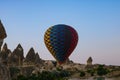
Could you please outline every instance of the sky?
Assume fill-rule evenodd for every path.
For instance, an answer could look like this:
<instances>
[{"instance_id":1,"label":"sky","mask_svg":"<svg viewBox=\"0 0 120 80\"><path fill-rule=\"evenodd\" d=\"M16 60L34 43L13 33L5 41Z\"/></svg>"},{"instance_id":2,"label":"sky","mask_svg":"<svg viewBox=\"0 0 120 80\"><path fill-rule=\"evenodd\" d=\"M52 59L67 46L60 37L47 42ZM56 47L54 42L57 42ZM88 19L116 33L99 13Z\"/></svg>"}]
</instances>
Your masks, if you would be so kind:
<instances>
[{"instance_id":1,"label":"sky","mask_svg":"<svg viewBox=\"0 0 120 80\"><path fill-rule=\"evenodd\" d=\"M116 65L120 65L120 0L0 0L0 18L6 30L8 36L7 37L3 42L8 44L8 48L12 50L13 51L17 46L20 43L24 49L25 56L31 47L33 47L34 48L36 52L38 52L41 58L47 60L55 60L48 50L47 49L44 43L44 34L47 29L51 26L58 24L64 24L72 26L78 32L79 38L78 44L76 48L70 56L69 58L73 61L77 63L86 64L86 60L91 56L93 59L93 64L100 63L98 64Z\"/></svg>"}]
</instances>

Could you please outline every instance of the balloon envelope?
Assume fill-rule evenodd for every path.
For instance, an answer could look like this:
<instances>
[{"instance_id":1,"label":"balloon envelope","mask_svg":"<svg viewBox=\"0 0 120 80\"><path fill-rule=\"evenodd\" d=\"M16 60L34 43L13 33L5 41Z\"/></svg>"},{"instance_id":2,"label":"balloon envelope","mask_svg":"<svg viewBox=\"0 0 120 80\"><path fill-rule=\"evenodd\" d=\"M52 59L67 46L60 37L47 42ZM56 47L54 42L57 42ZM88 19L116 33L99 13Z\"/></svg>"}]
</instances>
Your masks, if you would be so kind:
<instances>
[{"instance_id":1,"label":"balloon envelope","mask_svg":"<svg viewBox=\"0 0 120 80\"><path fill-rule=\"evenodd\" d=\"M67 25L61 24L57 24L59 25L55 25L53 26L48 29L47 30L45 33L44 37L44 41L46 46L50 52L57 61L60 64L64 63L68 58L75 48L78 42L78 35L75 29Z\"/></svg>"}]
</instances>

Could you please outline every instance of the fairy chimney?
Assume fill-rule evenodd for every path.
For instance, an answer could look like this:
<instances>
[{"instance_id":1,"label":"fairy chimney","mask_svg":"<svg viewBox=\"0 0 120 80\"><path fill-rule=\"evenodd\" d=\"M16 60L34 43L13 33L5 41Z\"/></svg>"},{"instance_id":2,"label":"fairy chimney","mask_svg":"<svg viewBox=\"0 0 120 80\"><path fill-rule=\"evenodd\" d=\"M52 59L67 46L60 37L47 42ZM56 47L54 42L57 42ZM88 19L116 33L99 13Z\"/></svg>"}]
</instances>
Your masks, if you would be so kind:
<instances>
[{"instance_id":1,"label":"fairy chimney","mask_svg":"<svg viewBox=\"0 0 120 80\"><path fill-rule=\"evenodd\" d=\"M36 53L35 56L35 61L36 65L38 62L39 64L41 60L38 53Z\"/></svg>"},{"instance_id":2,"label":"fairy chimney","mask_svg":"<svg viewBox=\"0 0 120 80\"><path fill-rule=\"evenodd\" d=\"M28 52L27 54L24 62L28 64L32 64L35 63L35 56L36 58L35 52L33 48L31 48Z\"/></svg>"},{"instance_id":3,"label":"fairy chimney","mask_svg":"<svg viewBox=\"0 0 120 80\"><path fill-rule=\"evenodd\" d=\"M0 54L1 61L2 63L7 64L8 60L8 56L10 52L11 54L11 52L8 48L6 43L5 43Z\"/></svg>"},{"instance_id":4,"label":"fairy chimney","mask_svg":"<svg viewBox=\"0 0 120 80\"><path fill-rule=\"evenodd\" d=\"M89 57L87 61L87 65L89 66L92 65L92 60L93 62L92 57Z\"/></svg>"},{"instance_id":5,"label":"fairy chimney","mask_svg":"<svg viewBox=\"0 0 120 80\"><path fill-rule=\"evenodd\" d=\"M24 55L24 51L21 45L22 44L18 44L18 45L14 51L13 50L13 55L15 55L19 57L23 60L24 58L23 53Z\"/></svg>"},{"instance_id":6,"label":"fairy chimney","mask_svg":"<svg viewBox=\"0 0 120 80\"><path fill-rule=\"evenodd\" d=\"M11 80L10 73L9 69L5 66L2 64L0 64L0 80Z\"/></svg>"},{"instance_id":7,"label":"fairy chimney","mask_svg":"<svg viewBox=\"0 0 120 80\"><path fill-rule=\"evenodd\" d=\"M3 43L3 41L7 36L5 29L0 19L0 53L1 51L1 47Z\"/></svg>"},{"instance_id":8,"label":"fairy chimney","mask_svg":"<svg viewBox=\"0 0 120 80\"><path fill-rule=\"evenodd\" d=\"M17 44L19 45L15 48L17 49L13 49L15 50L11 53L10 54L8 57L8 64L12 66L15 66L13 65L18 66L22 66L24 57L23 53L24 54L23 48L22 48L21 44Z\"/></svg>"},{"instance_id":9,"label":"fairy chimney","mask_svg":"<svg viewBox=\"0 0 120 80\"><path fill-rule=\"evenodd\" d=\"M2 49L2 52L4 52L8 50L7 44L5 43Z\"/></svg>"}]
</instances>

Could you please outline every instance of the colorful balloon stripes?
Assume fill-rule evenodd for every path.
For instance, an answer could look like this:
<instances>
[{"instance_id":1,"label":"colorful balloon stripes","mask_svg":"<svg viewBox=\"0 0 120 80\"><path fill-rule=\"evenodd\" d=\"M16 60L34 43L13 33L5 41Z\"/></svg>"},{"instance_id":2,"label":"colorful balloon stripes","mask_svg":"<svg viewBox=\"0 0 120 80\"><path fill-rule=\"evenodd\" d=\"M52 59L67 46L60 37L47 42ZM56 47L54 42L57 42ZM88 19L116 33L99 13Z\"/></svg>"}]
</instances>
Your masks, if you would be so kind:
<instances>
[{"instance_id":1,"label":"colorful balloon stripes","mask_svg":"<svg viewBox=\"0 0 120 80\"><path fill-rule=\"evenodd\" d=\"M44 37L44 41L46 46L50 52L59 63L60 64L64 63L68 58L75 48L78 42L78 35L76 31L71 27L67 25L62 24L58 24L58 25L53 26L48 29L47 30L45 33Z\"/></svg>"}]
</instances>

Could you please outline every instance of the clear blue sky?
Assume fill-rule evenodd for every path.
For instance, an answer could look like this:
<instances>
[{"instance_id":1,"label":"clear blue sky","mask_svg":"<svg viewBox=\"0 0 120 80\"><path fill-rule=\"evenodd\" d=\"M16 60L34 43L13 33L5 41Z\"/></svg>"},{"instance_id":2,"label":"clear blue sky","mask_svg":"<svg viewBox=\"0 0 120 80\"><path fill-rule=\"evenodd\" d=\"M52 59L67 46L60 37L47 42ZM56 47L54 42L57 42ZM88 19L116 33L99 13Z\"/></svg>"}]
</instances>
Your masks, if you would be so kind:
<instances>
[{"instance_id":1,"label":"clear blue sky","mask_svg":"<svg viewBox=\"0 0 120 80\"><path fill-rule=\"evenodd\" d=\"M40 53L39 54L42 59L54 59L50 53L48 51L44 44L44 39L43 41L44 34L47 28L53 25L60 24L66 24L71 26L75 28L77 31L79 35L79 42L76 48L72 54L71 53L70 59L74 61L75 62L81 63L85 63L90 55L93 59L93 63L110 64L116 65L120 65L120 0L18 0L0 0L0 18L2 21L4 25L7 32L8 36L5 40L5 41L8 45L8 47L12 50L14 50L18 44L19 42L23 46L25 54L26 56L26 54L31 47L34 47L35 51Z\"/></svg>"}]
</instances>

